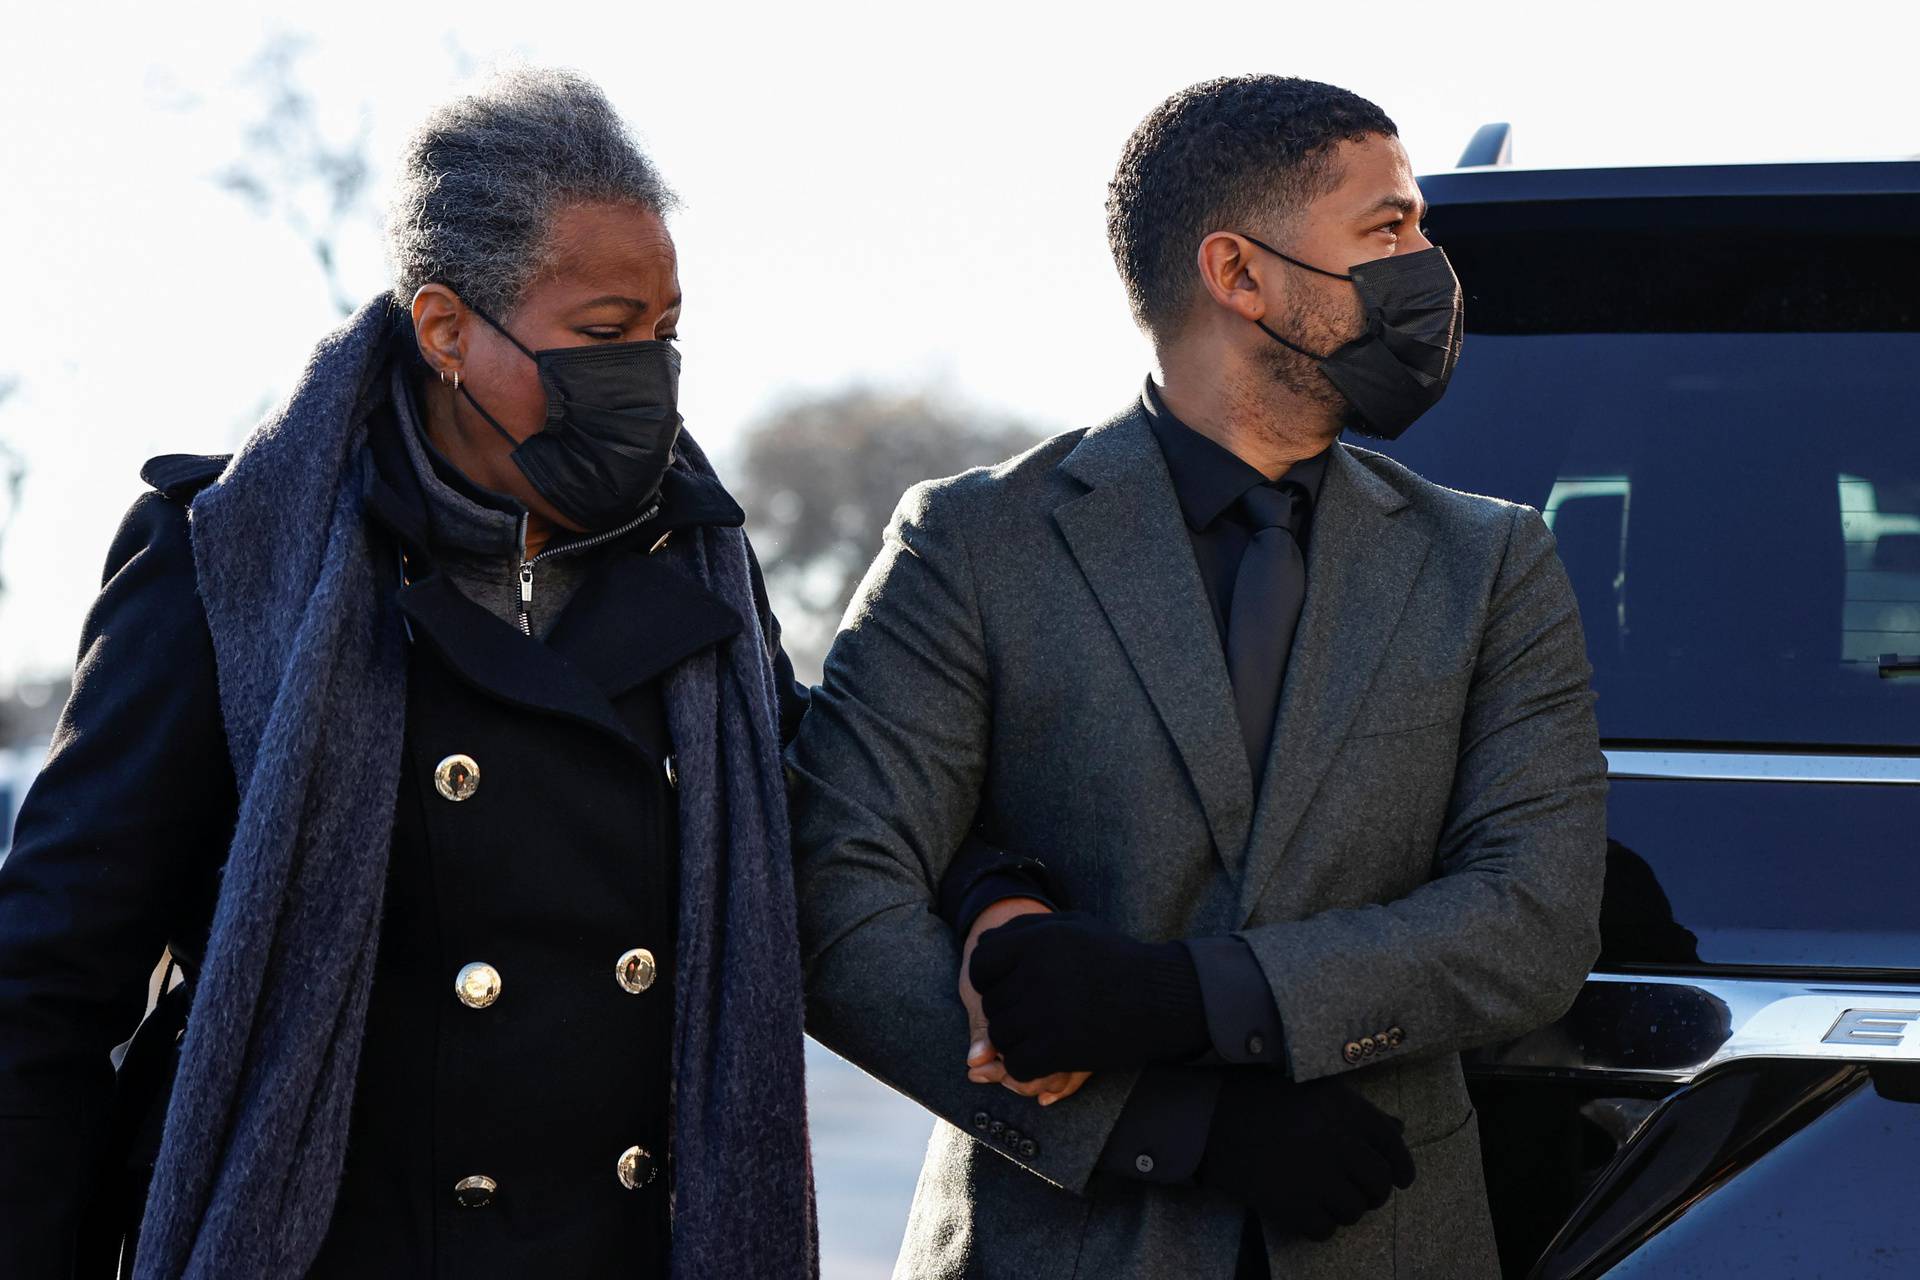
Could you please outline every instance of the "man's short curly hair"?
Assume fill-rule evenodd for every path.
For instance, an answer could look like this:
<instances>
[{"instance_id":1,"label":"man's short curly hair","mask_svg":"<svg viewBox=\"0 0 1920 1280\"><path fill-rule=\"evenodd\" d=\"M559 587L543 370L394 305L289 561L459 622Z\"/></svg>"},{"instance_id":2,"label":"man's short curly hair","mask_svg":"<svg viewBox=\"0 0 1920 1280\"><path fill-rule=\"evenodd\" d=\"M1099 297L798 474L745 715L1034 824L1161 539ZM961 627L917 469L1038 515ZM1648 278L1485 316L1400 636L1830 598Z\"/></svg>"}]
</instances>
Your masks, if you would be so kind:
<instances>
[{"instance_id":1,"label":"man's short curly hair","mask_svg":"<svg viewBox=\"0 0 1920 1280\"><path fill-rule=\"evenodd\" d=\"M1340 181L1331 156L1336 143L1376 135L1397 137L1397 127L1379 107L1352 92L1310 80L1272 75L1248 75L1211 79L1178 92L1149 114L1128 139L1109 187L1107 214L1108 238L1137 322L1159 338L1177 333L1199 286L1194 255L1202 239L1216 231L1281 226Z\"/></svg>"}]
</instances>

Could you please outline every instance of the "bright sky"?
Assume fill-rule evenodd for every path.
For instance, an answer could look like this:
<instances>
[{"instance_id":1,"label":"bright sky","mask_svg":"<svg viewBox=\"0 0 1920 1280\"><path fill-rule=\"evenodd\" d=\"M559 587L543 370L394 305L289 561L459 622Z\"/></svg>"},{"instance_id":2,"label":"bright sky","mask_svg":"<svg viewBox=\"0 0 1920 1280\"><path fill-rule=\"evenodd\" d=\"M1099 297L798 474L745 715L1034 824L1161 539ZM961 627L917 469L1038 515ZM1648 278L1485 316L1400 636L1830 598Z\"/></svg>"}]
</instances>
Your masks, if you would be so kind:
<instances>
[{"instance_id":1,"label":"bright sky","mask_svg":"<svg viewBox=\"0 0 1920 1280\"><path fill-rule=\"evenodd\" d=\"M832 5L414 6L347 0L295 7L203 0L193 6L8 4L0 30L0 375L20 382L0 411L0 434L32 467L23 503L0 551L0 675L67 668L115 523L139 490L138 465L152 453L228 451L290 382L333 316L321 277L295 236L216 187L210 176L234 157L252 102L237 73L275 30L314 37L300 75L347 130L364 111L383 172L413 121L457 86L448 40L479 61L510 55L583 69L605 87L687 202L675 225L686 297L682 404L690 428L724 458L742 426L782 396L862 379L905 385L928 381L1060 430L1101 419L1133 394L1146 365L1103 242L1103 188L1125 135L1169 92L1210 75L1262 69L1332 81L1369 96L1398 121L1419 173L1449 167L1480 122L1512 120L1517 161L1546 166L1906 155L1920 151L1913 68L1920 12L1913 0L1828 4L1474 2L1402 6L1341 3ZM348 244L348 276L359 296L382 289L384 264L370 228Z\"/></svg>"}]
</instances>

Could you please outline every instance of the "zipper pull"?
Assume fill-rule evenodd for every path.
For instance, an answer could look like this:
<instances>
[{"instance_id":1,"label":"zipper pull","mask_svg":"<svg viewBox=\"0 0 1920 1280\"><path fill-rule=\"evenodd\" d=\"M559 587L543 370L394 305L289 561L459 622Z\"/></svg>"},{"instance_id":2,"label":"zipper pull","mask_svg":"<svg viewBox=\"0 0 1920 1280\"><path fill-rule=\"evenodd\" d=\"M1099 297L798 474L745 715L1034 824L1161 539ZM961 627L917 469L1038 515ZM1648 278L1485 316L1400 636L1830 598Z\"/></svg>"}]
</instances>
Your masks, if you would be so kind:
<instances>
[{"instance_id":1,"label":"zipper pull","mask_svg":"<svg viewBox=\"0 0 1920 1280\"><path fill-rule=\"evenodd\" d=\"M532 603L533 596L534 568L532 561L522 561L520 569L521 602L524 608Z\"/></svg>"}]
</instances>

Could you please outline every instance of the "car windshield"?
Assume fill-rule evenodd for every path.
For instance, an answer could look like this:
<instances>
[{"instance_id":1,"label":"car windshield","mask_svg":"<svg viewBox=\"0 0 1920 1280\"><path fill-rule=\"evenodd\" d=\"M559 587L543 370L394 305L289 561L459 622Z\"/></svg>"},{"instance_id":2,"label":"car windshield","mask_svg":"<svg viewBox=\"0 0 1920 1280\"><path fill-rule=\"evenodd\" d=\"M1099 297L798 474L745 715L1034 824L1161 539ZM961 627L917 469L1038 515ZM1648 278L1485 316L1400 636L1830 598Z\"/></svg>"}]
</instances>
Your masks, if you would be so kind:
<instances>
[{"instance_id":1,"label":"car windshield","mask_svg":"<svg viewBox=\"0 0 1920 1280\"><path fill-rule=\"evenodd\" d=\"M1470 301L1469 330L1455 379L1443 403L1385 450L1438 483L1534 505L1552 527L1579 604L1593 666L1602 736L1611 741L1920 748L1920 334L1908 332L1474 332Z\"/></svg>"}]
</instances>

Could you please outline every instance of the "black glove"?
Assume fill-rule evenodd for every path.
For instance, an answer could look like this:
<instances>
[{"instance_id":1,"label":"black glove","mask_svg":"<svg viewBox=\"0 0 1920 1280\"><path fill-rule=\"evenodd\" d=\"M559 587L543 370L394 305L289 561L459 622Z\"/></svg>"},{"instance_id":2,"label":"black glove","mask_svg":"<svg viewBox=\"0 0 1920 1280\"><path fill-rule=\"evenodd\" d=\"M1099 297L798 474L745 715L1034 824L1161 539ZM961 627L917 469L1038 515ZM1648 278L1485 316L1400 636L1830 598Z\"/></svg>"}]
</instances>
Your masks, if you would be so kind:
<instances>
[{"instance_id":1,"label":"black glove","mask_svg":"<svg viewBox=\"0 0 1920 1280\"><path fill-rule=\"evenodd\" d=\"M1226 1070L1195 1181L1243 1199L1283 1232L1321 1242L1331 1237L1336 1226L1349 1226L1387 1201L1392 1187L1409 1188L1416 1171L1402 1136L1403 1122L1382 1112L1337 1079L1321 1079L1301 1084L1268 1070L1241 1067Z\"/></svg>"},{"instance_id":2,"label":"black glove","mask_svg":"<svg viewBox=\"0 0 1920 1280\"><path fill-rule=\"evenodd\" d=\"M1030 1081L1055 1072L1118 1070L1189 1059L1205 1051L1210 1043L1198 975L1188 950L1178 942L1139 943L1081 912L1026 914L980 935L968 973L981 997L991 1039L1014 1078Z\"/></svg>"}]
</instances>

